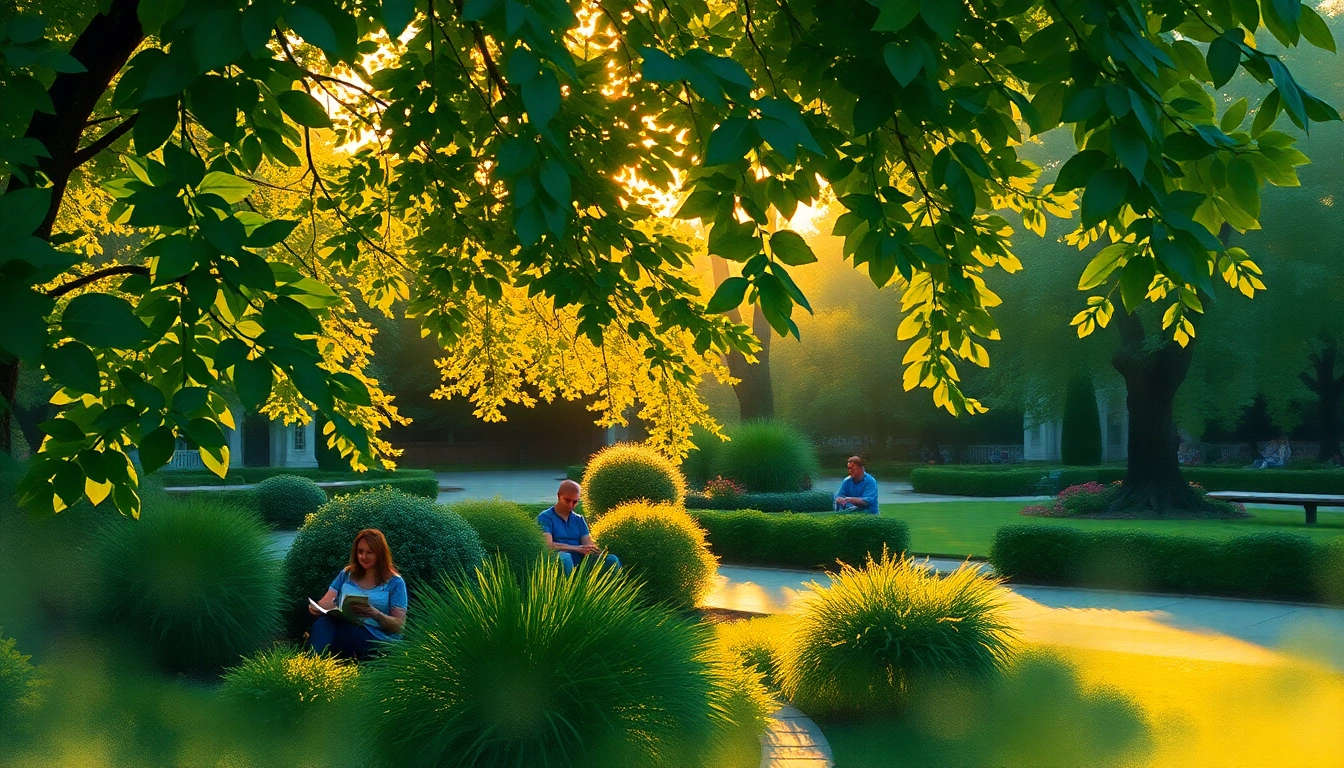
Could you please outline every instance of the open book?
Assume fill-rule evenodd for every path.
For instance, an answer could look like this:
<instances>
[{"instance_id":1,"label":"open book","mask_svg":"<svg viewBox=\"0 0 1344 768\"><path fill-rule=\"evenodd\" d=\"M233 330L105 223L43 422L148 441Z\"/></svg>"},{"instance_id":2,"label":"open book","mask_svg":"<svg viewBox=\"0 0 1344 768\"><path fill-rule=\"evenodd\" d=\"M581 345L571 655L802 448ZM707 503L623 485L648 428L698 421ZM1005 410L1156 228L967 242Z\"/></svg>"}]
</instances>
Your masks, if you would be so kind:
<instances>
[{"instance_id":1,"label":"open book","mask_svg":"<svg viewBox=\"0 0 1344 768\"><path fill-rule=\"evenodd\" d=\"M309 597L310 606L320 615L329 616L358 624L364 623L364 618L355 614L351 609L357 605L368 605L368 597L364 595L352 595L345 596L338 607L329 609L323 607Z\"/></svg>"}]
</instances>

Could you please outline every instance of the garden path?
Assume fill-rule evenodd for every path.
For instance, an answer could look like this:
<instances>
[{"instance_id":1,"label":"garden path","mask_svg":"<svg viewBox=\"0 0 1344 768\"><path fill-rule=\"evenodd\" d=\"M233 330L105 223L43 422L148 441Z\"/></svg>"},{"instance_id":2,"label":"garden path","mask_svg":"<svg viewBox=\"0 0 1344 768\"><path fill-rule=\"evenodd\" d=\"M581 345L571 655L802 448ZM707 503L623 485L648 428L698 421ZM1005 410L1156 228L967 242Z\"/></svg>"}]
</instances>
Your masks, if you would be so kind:
<instances>
[{"instance_id":1,"label":"garden path","mask_svg":"<svg viewBox=\"0 0 1344 768\"><path fill-rule=\"evenodd\" d=\"M834 764L829 743L817 724L794 707L786 704L773 714L766 732L761 736L762 752L761 768L831 768Z\"/></svg>"}]
</instances>

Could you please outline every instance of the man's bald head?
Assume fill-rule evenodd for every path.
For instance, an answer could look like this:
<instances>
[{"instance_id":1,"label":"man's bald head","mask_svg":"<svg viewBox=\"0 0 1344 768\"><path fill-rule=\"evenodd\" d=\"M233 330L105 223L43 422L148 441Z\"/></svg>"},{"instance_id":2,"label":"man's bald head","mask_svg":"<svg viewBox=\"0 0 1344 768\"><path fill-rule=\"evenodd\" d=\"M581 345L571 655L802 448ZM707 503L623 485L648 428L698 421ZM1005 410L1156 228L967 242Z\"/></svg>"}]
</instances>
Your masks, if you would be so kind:
<instances>
[{"instance_id":1,"label":"man's bald head","mask_svg":"<svg viewBox=\"0 0 1344 768\"><path fill-rule=\"evenodd\" d=\"M566 479L560 483L558 490L558 494L566 494L566 492L571 492L577 496L581 490L578 483L570 479Z\"/></svg>"},{"instance_id":2,"label":"man's bald head","mask_svg":"<svg viewBox=\"0 0 1344 768\"><path fill-rule=\"evenodd\" d=\"M557 502L555 506L555 511L566 518L574 510L580 499L580 485L572 480L567 479L561 482L557 492Z\"/></svg>"}]
</instances>

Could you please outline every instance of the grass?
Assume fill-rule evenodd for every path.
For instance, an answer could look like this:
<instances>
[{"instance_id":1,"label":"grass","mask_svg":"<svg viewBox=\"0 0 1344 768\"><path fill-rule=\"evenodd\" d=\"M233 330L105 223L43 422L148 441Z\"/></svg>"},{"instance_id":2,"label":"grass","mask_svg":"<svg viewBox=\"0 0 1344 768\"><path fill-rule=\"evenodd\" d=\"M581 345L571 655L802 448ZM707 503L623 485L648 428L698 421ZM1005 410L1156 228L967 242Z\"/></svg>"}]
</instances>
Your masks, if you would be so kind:
<instances>
[{"instance_id":1,"label":"grass","mask_svg":"<svg viewBox=\"0 0 1344 768\"><path fill-rule=\"evenodd\" d=\"M1321 510L1316 526L1305 526L1303 509L1287 507L1248 507L1253 517L1239 520L1103 520L1024 517L1018 513L1026 505L1021 502L942 502L883 505L881 515L906 521L910 529L910 551L918 553L963 556L987 556L995 531L1006 525L1026 523L1069 526L1090 530L1133 530L1224 539L1252 533L1281 532L1300 534L1321 542L1344 535L1344 511Z\"/></svg>"}]
</instances>

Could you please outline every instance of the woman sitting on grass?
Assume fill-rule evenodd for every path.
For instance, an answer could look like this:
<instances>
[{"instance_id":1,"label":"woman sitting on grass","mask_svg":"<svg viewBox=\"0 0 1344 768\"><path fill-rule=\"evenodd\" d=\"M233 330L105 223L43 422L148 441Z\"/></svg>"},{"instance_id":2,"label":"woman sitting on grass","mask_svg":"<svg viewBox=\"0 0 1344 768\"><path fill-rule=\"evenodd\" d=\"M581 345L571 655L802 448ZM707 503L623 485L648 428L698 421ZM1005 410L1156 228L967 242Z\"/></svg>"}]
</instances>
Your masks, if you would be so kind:
<instances>
[{"instance_id":1,"label":"woman sitting on grass","mask_svg":"<svg viewBox=\"0 0 1344 768\"><path fill-rule=\"evenodd\" d=\"M307 643L314 651L366 660L374 650L373 642L399 640L405 620L408 598L405 582L395 569L390 549L382 532L376 529L366 529L359 532L354 539L349 564L340 571L320 601L309 601L309 611L318 617L312 625Z\"/></svg>"}]
</instances>

